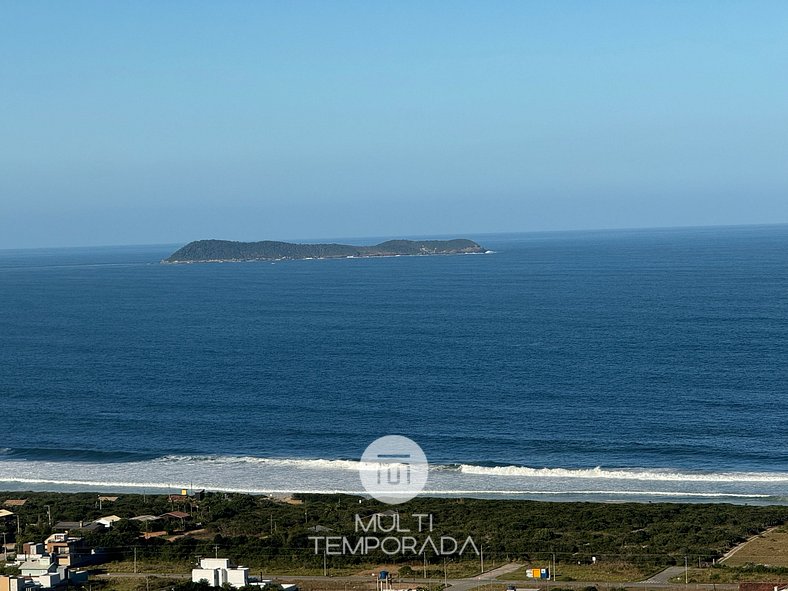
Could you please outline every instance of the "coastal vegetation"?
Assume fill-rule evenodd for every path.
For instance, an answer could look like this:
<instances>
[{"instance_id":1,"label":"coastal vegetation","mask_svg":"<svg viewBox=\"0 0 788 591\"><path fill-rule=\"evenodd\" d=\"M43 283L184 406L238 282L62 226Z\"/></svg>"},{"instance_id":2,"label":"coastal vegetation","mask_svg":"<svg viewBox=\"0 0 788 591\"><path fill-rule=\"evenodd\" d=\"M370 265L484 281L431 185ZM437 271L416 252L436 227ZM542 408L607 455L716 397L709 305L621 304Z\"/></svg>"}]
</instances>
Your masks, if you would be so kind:
<instances>
[{"instance_id":1,"label":"coastal vegetation","mask_svg":"<svg viewBox=\"0 0 788 591\"><path fill-rule=\"evenodd\" d=\"M193 241L178 250L162 262L172 263L238 261L340 258L357 257L436 255L482 253L486 250L475 242L465 239L453 239L451 240L392 240L370 246L357 246L333 243L323 244L301 244L275 241L241 242L222 240L203 240Z\"/></svg>"},{"instance_id":2,"label":"coastal vegetation","mask_svg":"<svg viewBox=\"0 0 788 591\"><path fill-rule=\"evenodd\" d=\"M20 543L46 538L58 521L86 522L112 513L124 518L110 528L78 533L90 546L103 548L114 563L105 568L113 572L129 568L133 556L142 572L188 572L198 556L224 556L264 573L311 574L356 574L375 565L388 564L406 576L447 576L471 576L479 573L481 557L471 552L446 558L429 552L424 558L407 555L390 556L379 552L343 556L315 554L314 536L358 537L355 515L394 515L390 507L374 500L344 495L299 495L286 499L240 494L206 493L202 498L123 494L114 502L101 506L96 494L36 493L0 493L0 499L23 496L28 502L14 511L20 517L20 533L16 535L16 522L7 520L3 526L8 539ZM597 572L615 571L621 574L608 580L624 580L677 564L711 565L737 543L788 520L788 507L772 506L761 507L720 504L559 503L507 500L417 498L396 508L405 528L407 517L415 513L432 515L434 536L472 537L484 554L485 569L511 562L547 567L554 561L563 580L580 580L595 565ZM166 519L152 523L128 519L140 515L162 515L175 510L189 514L187 519Z\"/></svg>"}]
</instances>

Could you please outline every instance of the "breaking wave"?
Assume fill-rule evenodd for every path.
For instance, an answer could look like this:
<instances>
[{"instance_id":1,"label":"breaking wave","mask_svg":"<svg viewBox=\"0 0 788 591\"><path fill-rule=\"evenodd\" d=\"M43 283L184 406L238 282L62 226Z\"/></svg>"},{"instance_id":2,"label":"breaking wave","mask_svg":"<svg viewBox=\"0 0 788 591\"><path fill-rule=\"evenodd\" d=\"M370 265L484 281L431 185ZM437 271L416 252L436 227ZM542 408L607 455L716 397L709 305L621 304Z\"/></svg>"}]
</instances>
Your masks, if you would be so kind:
<instances>
[{"instance_id":1,"label":"breaking wave","mask_svg":"<svg viewBox=\"0 0 788 591\"><path fill-rule=\"evenodd\" d=\"M364 469L377 470L379 465L348 459L313 459L191 454L172 454L155 457L123 452L65 452L52 454L50 450L0 450L0 487L9 490L127 490L170 491L190 488L258 494L327 493L365 494L357 472ZM436 464L431 467L425 495L449 497L461 496L579 500L661 500L784 503L788 472L704 472L665 468L537 468L522 466L485 466L473 464Z\"/></svg>"},{"instance_id":2,"label":"breaking wave","mask_svg":"<svg viewBox=\"0 0 788 591\"><path fill-rule=\"evenodd\" d=\"M465 464L453 467L464 474L486 476L546 478L599 479L687 482L756 482L773 483L788 482L788 473L740 472L716 473L682 472L666 470L622 469L608 469L598 466L594 468L586 469L551 468L533 468L521 466L505 466L489 467Z\"/></svg>"}]
</instances>

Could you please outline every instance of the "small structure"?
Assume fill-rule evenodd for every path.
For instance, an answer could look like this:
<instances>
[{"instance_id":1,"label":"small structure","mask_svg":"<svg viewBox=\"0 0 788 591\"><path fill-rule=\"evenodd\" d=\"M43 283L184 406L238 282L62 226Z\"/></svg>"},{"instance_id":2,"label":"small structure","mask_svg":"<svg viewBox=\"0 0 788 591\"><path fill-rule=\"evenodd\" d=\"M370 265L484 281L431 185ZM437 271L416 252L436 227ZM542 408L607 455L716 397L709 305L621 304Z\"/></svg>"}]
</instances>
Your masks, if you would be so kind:
<instances>
[{"instance_id":1,"label":"small structure","mask_svg":"<svg viewBox=\"0 0 788 591\"><path fill-rule=\"evenodd\" d=\"M203 580L213 587L220 587L226 583L236 588L248 585L248 568L244 567L231 567L229 559L219 558L204 558L200 560L200 567L192 570L192 582L198 583Z\"/></svg>"},{"instance_id":2,"label":"small structure","mask_svg":"<svg viewBox=\"0 0 788 591\"><path fill-rule=\"evenodd\" d=\"M142 522L151 522L156 521L160 519L160 517L152 515L138 515L140 516L131 517L130 520Z\"/></svg>"},{"instance_id":3,"label":"small structure","mask_svg":"<svg viewBox=\"0 0 788 591\"><path fill-rule=\"evenodd\" d=\"M95 522L77 521L59 521L54 524L53 529L57 532L67 532L76 530L83 531L93 531L101 529L103 525Z\"/></svg>"},{"instance_id":4,"label":"small structure","mask_svg":"<svg viewBox=\"0 0 788 591\"><path fill-rule=\"evenodd\" d=\"M21 566L21 576L0 576L0 591L39 591L45 589L51 589L70 584L79 584L86 583L88 579L88 571L72 571L65 567L51 563L49 568L45 570L26 563Z\"/></svg>"},{"instance_id":5,"label":"small structure","mask_svg":"<svg viewBox=\"0 0 788 591\"><path fill-rule=\"evenodd\" d=\"M58 566L51 555L46 555L35 558L32 558L23 562L19 566L20 574L24 577L38 577L56 572Z\"/></svg>"},{"instance_id":6,"label":"small structure","mask_svg":"<svg viewBox=\"0 0 788 591\"><path fill-rule=\"evenodd\" d=\"M190 514L182 511L170 511L159 516L160 519L167 520L171 520L175 519L180 520L181 525L181 529L186 529L186 521L190 516Z\"/></svg>"},{"instance_id":7,"label":"small structure","mask_svg":"<svg viewBox=\"0 0 788 591\"><path fill-rule=\"evenodd\" d=\"M11 507L20 507L24 505L27 501L27 499L7 499L3 504L4 506Z\"/></svg>"},{"instance_id":8,"label":"small structure","mask_svg":"<svg viewBox=\"0 0 788 591\"><path fill-rule=\"evenodd\" d=\"M116 515L109 515L111 516L106 516L95 520L94 523L100 524L107 528L109 528L115 523L123 519Z\"/></svg>"},{"instance_id":9,"label":"small structure","mask_svg":"<svg viewBox=\"0 0 788 591\"><path fill-rule=\"evenodd\" d=\"M181 519L185 519L190 517L189 513L181 511L172 511L163 514L158 517L161 519L172 518Z\"/></svg>"},{"instance_id":10,"label":"small structure","mask_svg":"<svg viewBox=\"0 0 788 591\"><path fill-rule=\"evenodd\" d=\"M530 578L539 579L549 579L550 577L549 568L531 568L526 570L526 577Z\"/></svg>"},{"instance_id":11,"label":"small structure","mask_svg":"<svg viewBox=\"0 0 788 591\"><path fill-rule=\"evenodd\" d=\"M314 526L307 528L309 532L310 531L315 532L315 533L332 532L333 530L325 526L319 524Z\"/></svg>"},{"instance_id":12,"label":"small structure","mask_svg":"<svg viewBox=\"0 0 788 591\"><path fill-rule=\"evenodd\" d=\"M39 559L47 555L43 543L27 542L22 545L22 553L17 553L16 558L17 562L22 562Z\"/></svg>"},{"instance_id":13,"label":"small structure","mask_svg":"<svg viewBox=\"0 0 788 591\"><path fill-rule=\"evenodd\" d=\"M376 580L376 591L391 591L392 587L391 584L392 578L390 572L385 570L381 570Z\"/></svg>"}]
</instances>

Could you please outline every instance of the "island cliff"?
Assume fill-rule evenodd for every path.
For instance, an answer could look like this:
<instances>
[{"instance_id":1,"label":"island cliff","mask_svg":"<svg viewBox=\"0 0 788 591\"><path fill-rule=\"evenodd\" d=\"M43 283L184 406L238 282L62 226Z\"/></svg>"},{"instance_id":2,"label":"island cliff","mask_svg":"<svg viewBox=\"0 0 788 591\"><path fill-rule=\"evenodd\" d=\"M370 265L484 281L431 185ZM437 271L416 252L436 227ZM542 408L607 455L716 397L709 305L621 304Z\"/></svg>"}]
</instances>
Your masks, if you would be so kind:
<instances>
[{"instance_id":1,"label":"island cliff","mask_svg":"<svg viewBox=\"0 0 788 591\"><path fill-rule=\"evenodd\" d=\"M483 253L488 251L476 243L466 239L453 239L451 240L425 240L421 241L403 240L391 240L372 246L357 246L331 243L327 244L302 244L273 241L243 242L220 240L201 240L192 242L179 249L161 262L169 263L228 262L264 260L294 260L292 259L367 257L408 255L438 255Z\"/></svg>"}]
</instances>

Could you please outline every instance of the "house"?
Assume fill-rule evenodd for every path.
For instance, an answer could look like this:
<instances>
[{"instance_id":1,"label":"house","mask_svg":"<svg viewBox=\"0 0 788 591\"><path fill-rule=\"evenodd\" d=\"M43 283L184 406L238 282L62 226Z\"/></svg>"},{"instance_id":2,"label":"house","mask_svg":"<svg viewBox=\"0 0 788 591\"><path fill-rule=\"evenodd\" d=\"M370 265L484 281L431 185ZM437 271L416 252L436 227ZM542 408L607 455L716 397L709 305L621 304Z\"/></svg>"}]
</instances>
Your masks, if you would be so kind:
<instances>
[{"instance_id":1,"label":"house","mask_svg":"<svg viewBox=\"0 0 788 591\"><path fill-rule=\"evenodd\" d=\"M192 570L192 582L198 583L203 580L207 581L209 585L216 587L220 587L226 583L234 587L242 587L248 585L248 568L244 567L231 567L229 559L219 558L204 558L200 560L200 567Z\"/></svg>"},{"instance_id":2,"label":"house","mask_svg":"<svg viewBox=\"0 0 788 591\"><path fill-rule=\"evenodd\" d=\"M43 543L27 542L22 545L22 553L17 553L16 560L21 562L38 559L46 556L45 548Z\"/></svg>"},{"instance_id":3,"label":"house","mask_svg":"<svg viewBox=\"0 0 788 591\"><path fill-rule=\"evenodd\" d=\"M130 520L142 522L151 522L156 521L160 519L160 517L152 515L146 515L141 515L133 517L130 518Z\"/></svg>"},{"instance_id":4,"label":"house","mask_svg":"<svg viewBox=\"0 0 788 591\"><path fill-rule=\"evenodd\" d=\"M4 506L11 507L20 507L26 504L27 499L7 499L3 504Z\"/></svg>"},{"instance_id":5,"label":"house","mask_svg":"<svg viewBox=\"0 0 788 591\"><path fill-rule=\"evenodd\" d=\"M190 514L182 511L172 511L163 514L159 516L159 519L167 520L171 520L175 519L180 520L182 529L185 529L185 522L190 516Z\"/></svg>"},{"instance_id":6,"label":"house","mask_svg":"<svg viewBox=\"0 0 788 591\"><path fill-rule=\"evenodd\" d=\"M23 562L19 565L20 574L24 577L37 577L57 572L57 564L52 555L44 555L39 557L30 559Z\"/></svg>"},{"instance_id":7,"label":"house","mask_svg":"<svg viewBox=\"0 0 788 591\"><path fill-rule=\"evenodd\" d=\"M87 547L83 543L82 538L70 536L66 533L54 533L45 540L44 545L48 554L52 556L54 561L61 566L74 566L91 562L91 553Z\"/></svg>"},{"instance_id":8,"label":"house","mask_svg":"<svg viewBox=\"0 0 788 591\"><path fill-rule=\"evenodd\" d=\"M94 523L102 525L107 528L109 528L115 523L123 519L116 515L109 515L111 516L106 516L95 520Z\"/></svg>"},{"instance_id":9,"label":"house","mask_svg":"<svg viewBox=\"0 0 788 591\"><path fill-rule=\"evenodd\" d=\"M55 588L64 585L86 583L88 579L88 571L72 571L65 567L50 563L49 568L42 570L47 561L41 561L41 565L29 565L25 563L20 568L22 576L0 576L0 591L36 591Z\"/></svg>"}]
</instances>

